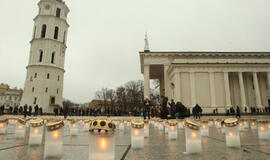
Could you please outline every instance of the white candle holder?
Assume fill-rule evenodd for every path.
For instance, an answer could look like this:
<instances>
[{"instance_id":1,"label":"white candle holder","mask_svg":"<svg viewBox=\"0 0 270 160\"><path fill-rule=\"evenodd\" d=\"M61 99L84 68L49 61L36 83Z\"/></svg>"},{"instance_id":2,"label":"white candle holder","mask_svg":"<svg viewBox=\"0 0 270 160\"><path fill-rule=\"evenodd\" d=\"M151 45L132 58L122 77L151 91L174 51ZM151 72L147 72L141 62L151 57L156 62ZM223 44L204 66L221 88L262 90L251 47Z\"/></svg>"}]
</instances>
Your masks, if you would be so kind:
<instances>
[{"instance_id":1,"label":"white candle holder","mask_svg":"<svg viewBox=\"0 0 270 160\"><path fill-rule=\"evenodd\" d=\"M229 147L240 147L240 136L239 131L238 120L235 118L229 118L224 121L224 122L226 126L225 136L226 138L226 146Z\"/></svg>"},{"instance_id":2,"label":"white candle holder","mask_svg":"<svg viewBox=\"0 0 270 160\"><path fill-rule=\"evenodd\" d=\"M83 124L83 130L84 132L88 132L89 131L90 121L89 120L85 120Z\"/></svg>"},{"instance_id":3,"label":"white candle holder","mask_svg":"<svg viewBox=\"0 0 270 160\"><path fill-rule=\"evenodd\" d=\"M25 138L26 130L26 121L22 119L19 118L15 128L15 138Z\"/></svg>"},{"instance_id":4,"label":"white candle holder","mask_svg":"<svg viewBox=\"0 0 270 160\"><path fill-rule=\"evenodd\" d=\"M244 131L245 130L243 121L239 121L239 129L240 131Z\"/></svg>"},{"instance_id":5,"label":"white candle holder","mask_svg":"<svg viewBox=\"0 0 270 160\"><path fill-rule=\"evenodd\" d=\"M91 122L89 131L90 131L89 150L89 160L114 160L115 158L115 138L114 133L115 125L113 122L106 120L95 120Z\"/></svg>"},{"instance_id":6,"label":"white candle holder","mask_svg":"<svg viewBox=\"0 0 270 160\"><path fill-rule=\"evenodd\" d=\"M256 119L251 119L250 126L252 130L257 130L257 124Z\"/></svg>"},{"instance_id":7,"label":"white candle holder","mask_svg":"<svg viewBox=\"0 0 270 160\"><path fill-rule=\"evenodd\" d=\"M269 139L269 136L268 129L269 131L268 126L268 121L266 120L261 120L257 121L258 123L258 135L260 140L265 140Z\"/></svg>"},{"instance_id":8,"label":"white candle holder","mask_svg":"<svg viewBox=\"0 0 270 160\"><path fill-rule=\"evenodd\" d=\"M45 141L44 152L44 156L45 158L52 157L62 157L63 143L63 131L64 123L63 121L60 121L56 122L51 122L46 125L46 132Z\"/></svg>"},{"instance_id":9,"label":"white candle holder","mask_svg":"<svg viewBox=\"0 0 270 160\"><path fill-rule=\"evenodd\" d=\"M184 121L178 121L178 129L184 129Z\"/></svg>"},{"instance_id":10,"label":"white candle holder","mask_svg":"<svg viewBox=\"0 0 270 160\"><path fill-rule=\"evenodd\" d=\"M149 136L149 124L147 120L145 120L144 123L144 138L150 137Z\"/></svg>"},{"instance_id":11,"label":"white candle holder","mask_svg":"<svg viewBox=\"0 0 270 160\"><path fill-rule=\"evenodd\" d=\"M7 123L8 127L7 125L7 131L5 132L10 133L15 133L15 129L17 124L17 118L8 118L8 125Z\"/></svg>"},{"instance_id":12,"label":"white candle holder","mask_svg":"<svg viewBox=\"0 0 270 160\"><path fill-rule=\"evenodd\" d=\"M209 136L209 130L208 121L207 120L203 120L201 123L201 129L200 127L201 135L202 136L204 137Z\"/></svg>"},{"instance_id":13,"label":"white candle holder","mask_svg":"<svg viewBox=\"0 0 270 160\"><path fill-rule=\"evenodd\" d=\"M190 154L197 153L201 153L202 149L201 143L200 126L199 124L190 120L186 120L185 125L186 126L185 129L186 146L186 152Z\"/></svg>"},{"instance_id":14,"label":"white candle holder","mask_svg":"<svg viewBox=\"0 0 270 160\"><path fill-rule=\"evenodd\" d=\"M131 132L131 146L133 149L138 148L138 149L143 148L144 148L144 122L139 120L133 120L131 123L132 127Z\"/></svg>"},{"instance_id":15,"label":"white candle holder","mask_svg":"<svg viewBox=\"0 0 270 160\"><path fill-rule=\"evenodd\" d=\"M221 123L218 119L215 123L217 129L220 129L221 127Z\"/></svg>"},{"instance_id":16,"label":"white candle holder","mask_svg":"<svg viewBox=\"0 0 270 160\"><path fill-rule=\"evenodd\" d=\"M226 133L226 125L224 124L222 124L221 129L221 133L224 134Z\"/></svg>"},{"instance_id":17,"label":"white candle holder","mask_svg":"<svg viewBox=\"0 0 270 160\"><path fill-rule=\"evenodd\" d=\"M36 119L38 120L34 120L30 121L30 126L31 124L29 135L29 143L27 144L32 145L38 145L42 144L43 133L44 127L44 121L41 119Z\"/></svg>"},{"instance_id":18,"label":"white candle holder","mask_svg":"<svg viewBox=\"0 0 270 160\"><path fill-rule=\"evenodd\" d=\"M213 119L209 119L208 126L210 127L214 126L214 122Z\"/></svg>"},{"instance_id":19,"label":"white candle holder","mask_svg":"<svg viewBox=\"0 0 270 160\"><path fill-rule=\"evenodd\" d=\"M0 134L6 134L8 124L8 120L6 119L1 119L0 122Z\"/></svg>"},{"instance_id":20,"label":"white candle holder","mask_svg":"<svg viewBox=\"0 0 270 160\"><path fill-rule=\"evenodd\" d=\"M177 139L178 135L177 136L178 131L177 126L177 122L174 120L169 120L168 123L167 127L168 125L168 139L172 140L173 139Z\"/></svg>"},{"instance_id":21,"label":"white candle holder","mask_svg":"<svg viewBox=\"0 0 270 160\"><path fill-rule=\"evenodd\" d=\"M70 126L70 135L73 136L77 136L79 133L78 134L79 130L79 125L80 127L79 121L75 120L72 120L70 123L69 128Z\"/></svg>"},{"instance_id":22,"label":"white candle holder","mask_svg":"<svg viewBox=\"0 0 270 160\"><path fill-rule=\"evenodd\" d=\"M119 128L120 131L124 131L125 127L125 123L122 121L120 121Z\"/></svg>"},{"instance_id":23,"label":"white candle holder","mask_svg":"<svg viewBox=\"0 0 270 160\"><path fill-rule=\"evenodd\" d=\"M243 121L243 126L245 130L248 130L249 128L249 122L246 120Z\"/></svg>"}]
</instances>

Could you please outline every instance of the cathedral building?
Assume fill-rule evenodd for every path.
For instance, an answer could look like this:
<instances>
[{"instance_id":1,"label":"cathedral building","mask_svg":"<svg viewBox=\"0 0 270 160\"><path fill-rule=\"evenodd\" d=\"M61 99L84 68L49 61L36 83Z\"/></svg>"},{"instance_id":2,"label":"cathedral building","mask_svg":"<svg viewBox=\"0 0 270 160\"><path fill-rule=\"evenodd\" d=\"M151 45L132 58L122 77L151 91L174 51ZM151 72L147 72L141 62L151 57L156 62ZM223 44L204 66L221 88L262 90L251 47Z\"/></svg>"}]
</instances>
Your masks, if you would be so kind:
<instances>
[{"instance_id":1,"label":"cathedral building","mask_svg":"<svg viewBox=\"0 0 270 160\"><path fill-rule=\"evenodd\" d=\"M144 97L150 97L150 79L159 79L160 83L160 94L169 98L169 101L174 98L174 101L181 101L186 107L190 108L198 104L203 108L204 113L212 113L213 109L218 108L219 112L223 112L227 109L238 106L243 109L246 107L250 110L250 107L263 108L270 105L270 52L183 52L166 52L150 51L149 49L147 37L146 38L144 51L139 53L140 56L141 72L144 76Z\"/></svg>"},{"instance_id":2,"label":"cathedral building","mask_svg":"<svg viewBox=\"0 0 270 160\"><path fill-rule=\"evenodd\" d=\"M31 41L31 46L29 60L26 77L22 99L20 105L22 106L26 104L34 106L36 104L43 108L43 112L52 113L54 108L55 107L61 107L63 99L63 92L64 68L66 45L67 34L69 26L67 22L67 16L69 12L69 8L68 7L63 0L40 0L38 4L39 8L39 13L34 19L33 37Z\"/></svg>"}]
</instances>

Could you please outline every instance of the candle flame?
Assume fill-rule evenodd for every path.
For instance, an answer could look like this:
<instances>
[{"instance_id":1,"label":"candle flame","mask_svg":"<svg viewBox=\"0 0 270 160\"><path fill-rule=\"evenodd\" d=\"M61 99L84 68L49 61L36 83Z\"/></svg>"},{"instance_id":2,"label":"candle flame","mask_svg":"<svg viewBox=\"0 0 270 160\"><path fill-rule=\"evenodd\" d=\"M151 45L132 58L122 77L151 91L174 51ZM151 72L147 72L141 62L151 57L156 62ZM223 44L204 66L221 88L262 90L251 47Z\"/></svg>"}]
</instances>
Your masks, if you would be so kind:
<instances>
[{"instance_id":1,"label":"candle flame","mask_svg":"<svg viewBox=\"0 0 270 160\"><path fill-rule=\"evenodd\" d=\"M76 126L75 124L72 125L74 129Z\"/></svg>"},{"instance_id":2,"label":"candle flame","mask_svg":"<svg viewBox=\"0 0 270 160\"><path fill-rule=\"evenodd\" d=\"M263 131L265 130L264 127L260 127L260 130Z\"/></svg>"},{"instance_id":3,"label":"candle flame","mask_svg":"<svg viewBox=\"0 0 270 160\"><path fill-rule=\"evenodd\" d=\"M88 123L86 123L85 126L88 126Z\"/></svg>"},{"instance_id":4,"label":"candle flame","mask_svg":"<svg viewBox=\"0 0 270 160\"><path fill-rule=\"evenodd\" d=\"M134 133L136 136L140 133L139 132L138 130L135 130Z\"/></svg>"},{"instance_id":5,"label":"candle flame","mask_svg":"<svg viewBox=\"0 0 270 160\"><path fill-rule=\"evenodd\" d=\"M193 132L192 134L192 138L196 138L196 133Z\"/></svg>"},{"instance_id":6,"label":"candle flame","mask_svg":"<svg viewBox=\"0 0 270 160\"><path fill-rule=\"evenodd\" d=\"M233 133L231 132L229 132L229 136L233 136Z\"/></svg>"},{"instance_id":7,"label":"candle flame","mask_svg":"<svg viewBox=\"0 0 270 160\"><path fill-rule=\"evenodd\" d=\"M245 125L248 123L244 122Z\"/></svg>"},{"instance_id":8,"label":"candle flame","mask_svg":"<svg viewBox=\"0 0 270 160\"><path fill-rule=\"evenodd\" d=\"M100 147L102 150L106 149L107 145L107 143L105 139L106 138L101 138L100 143Z\"/></svg>"},{"instance_id":9,"label":"candle flame","mask_svg":"<svg viewBox=\"0 0 270 160\"><path fill-rule=\"evenodd\" d=\"M38 129L35 129L34 132L35 133L37 134L38 133Z\"/></svg>"},{"instance_id":10,"label":"candle flame","mask_svg":"<svg viewBox=\"0 0 270 160\"><path fill-rule=\"evenodd\" d=\"M242 127L242 123L240 123L240 127Z\"/></svg>"},{"instance_id":11,"label":"candle flame","mask_svg":"<svg viewBox=\"0 0 270 160\"><path fill-rule=\"evenodd\" d=\"M255 124L253 121L252 125L254 126Z\"/></svg>"},{"instance_id":12,"label":"candle flame","mask_svg":"<svg viewBox=\"0 0 270 160\"><path fill-rule=\"evenodd\" d=\"M204 124L203 126L204 130L206 127Z\"/></svg>"},{"instance_id":13,"label":"candle flame","mask_svg":"<svg viewBox=\"0 0 270 160\"><path fill-rule=\"evenodd\" d=\"M56 139L58 138L58 132L56 131L54 132L53 133L53 138Z\"/></svg>"},{"instance_id":14,"label":"candle flame","mask_svg":"<svg viewBox=\"0 0 270 160\"><path fill-rule=\"evenodd\" d=\"M268 125L268 128L270 128L270 125Z\"/></svg>"},{"instance_id":15,"label":"candle flame","mask_svg":"<svg viewBox=\"0 0 270 160\"><path fill-rule=\"evenodd\" d=\"M19 125L18 128L21 129L22 129L22 126Z\"/></svg>"},{"instance_id":16,"label":"candle flame","mask_svg":"<svg viewBox=\"0 0 270 160\"><path fill-rule=\"evenodd\" d=\"M2 123L1 122L0 127L4 127L4 124Z\"/></svg>"},{"instance_id":17,"label":"candle flame","mask_svg":"<svg viewBox=\"0 0 270 160\"><path fill-rule=\"evenodd\" d=\"M173 130L174 130L174 126L171 126L170 129Z\"/></svg>"}]
</instances>

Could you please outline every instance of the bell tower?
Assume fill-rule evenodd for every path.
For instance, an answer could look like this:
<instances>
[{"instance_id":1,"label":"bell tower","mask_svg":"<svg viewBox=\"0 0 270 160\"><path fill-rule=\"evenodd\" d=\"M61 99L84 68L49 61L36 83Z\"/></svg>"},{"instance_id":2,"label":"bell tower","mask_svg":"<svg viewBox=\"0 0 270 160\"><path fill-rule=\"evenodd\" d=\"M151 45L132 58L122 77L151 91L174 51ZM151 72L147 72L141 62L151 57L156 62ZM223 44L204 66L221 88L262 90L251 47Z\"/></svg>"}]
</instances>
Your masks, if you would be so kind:
<instances>
[{"instance_id":1,"label":"bell tower","mask_svg":"<svg viewBox=\"0 0 270 160\"><path fill-rule=\"evenodd\" d=\"M69 8L68 7L63 0L41 0L38 4L39 8L39 13L34 19L33 39L30 41L31 45L29 60L27 68L27 72L22 99L20 105L22 106L26 104L34 107L36 104L43 109L43 112L52 114L54 107L62 107L63 93L64 67L65 57L67 32L70 25L67 22L67 16L69 12Z\"/></svg>"}]
</instances>

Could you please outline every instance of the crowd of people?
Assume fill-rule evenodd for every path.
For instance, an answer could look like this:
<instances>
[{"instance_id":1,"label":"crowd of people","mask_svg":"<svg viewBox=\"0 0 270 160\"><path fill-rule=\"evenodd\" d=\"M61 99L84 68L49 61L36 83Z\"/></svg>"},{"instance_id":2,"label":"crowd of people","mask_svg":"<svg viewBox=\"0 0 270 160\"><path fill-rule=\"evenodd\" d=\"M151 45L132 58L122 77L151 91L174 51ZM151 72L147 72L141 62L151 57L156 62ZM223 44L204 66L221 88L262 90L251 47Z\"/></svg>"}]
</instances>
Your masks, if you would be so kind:
<instances>
[{"instance_id":1,"label":"crowd of people","mask_svg":"<svg viewBox=\"0 0 270 160\"><path fill-rule=\"evenodd\" d=\"M14 106L16 107L9 106L7 110L6 108L5 110L5 106L3 104L0 108L0 115L3 115L5 112L6 109L6 111L7 114L20 115L24 115L24 117L29 116L31 116L33 114L34 116L41 115L43 114L42 107L40 107L37 105L36 105L33 107L30 105L25 104L24 106Z\"/></svg>"}]
</instances>

